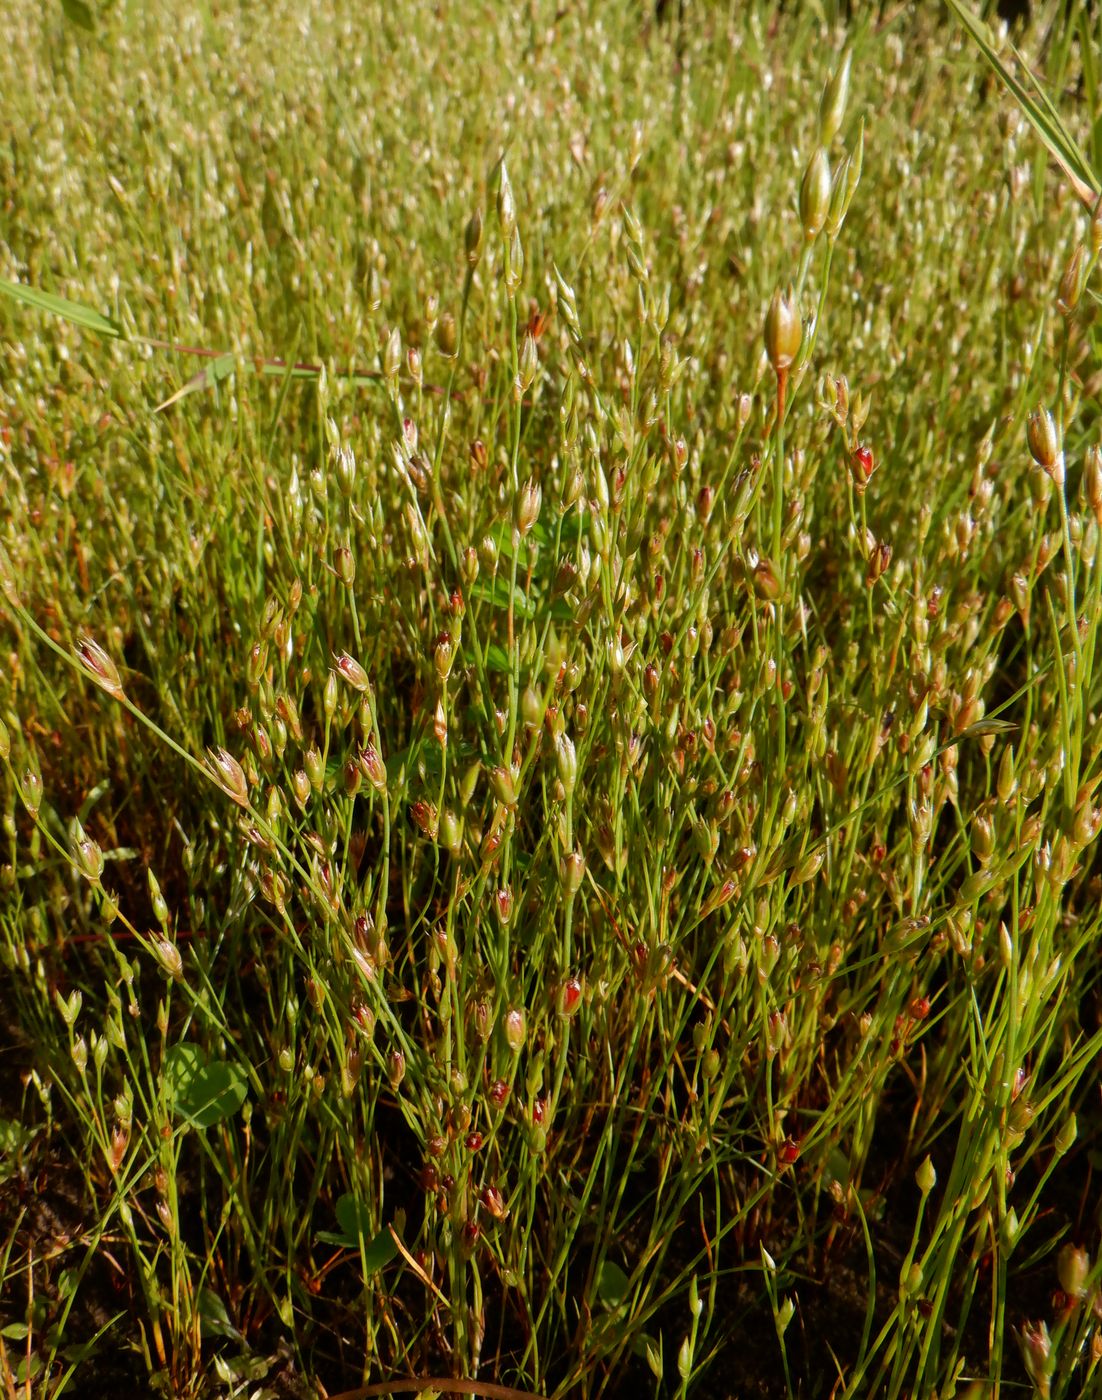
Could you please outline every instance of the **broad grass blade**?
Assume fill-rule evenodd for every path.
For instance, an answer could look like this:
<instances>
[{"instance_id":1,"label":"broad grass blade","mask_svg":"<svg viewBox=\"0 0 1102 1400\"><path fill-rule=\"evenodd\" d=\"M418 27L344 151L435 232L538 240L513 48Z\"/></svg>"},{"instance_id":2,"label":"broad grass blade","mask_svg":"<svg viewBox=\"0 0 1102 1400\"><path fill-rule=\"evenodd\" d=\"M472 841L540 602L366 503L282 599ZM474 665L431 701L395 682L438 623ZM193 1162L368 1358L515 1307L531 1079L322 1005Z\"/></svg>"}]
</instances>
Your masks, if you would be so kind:
<instances>
[{"instance_id":1,"label":"broad grass blade","mask_svg":"<svg viewBox=\"0 0 1102 1400\"><path fill-rule=\"evenodd\" d=\"M5 279L0 277L0 292L13 300L33 308L64 319L104 337L126 339L125 331L118 323L91 308L57 295Z\"/></svg>"},{"instance_id":2,"label":"broad grass blade","mask_svg":"<svg viewBox=\"0 0 1102 1400\"><path fill-rule=\"evenodd\" d=\"M993 44L989 28L960 0L946 0L947 6L960 21L1000 80L1011 93L1020 109L1069 180L1081 202L1093 208L1102 189L1102 182L1049 98L1029 71L1021 55L1014 49L1014 55L1026 77L1025 83L1006 65Z\"/></svg>"}]
</instances>

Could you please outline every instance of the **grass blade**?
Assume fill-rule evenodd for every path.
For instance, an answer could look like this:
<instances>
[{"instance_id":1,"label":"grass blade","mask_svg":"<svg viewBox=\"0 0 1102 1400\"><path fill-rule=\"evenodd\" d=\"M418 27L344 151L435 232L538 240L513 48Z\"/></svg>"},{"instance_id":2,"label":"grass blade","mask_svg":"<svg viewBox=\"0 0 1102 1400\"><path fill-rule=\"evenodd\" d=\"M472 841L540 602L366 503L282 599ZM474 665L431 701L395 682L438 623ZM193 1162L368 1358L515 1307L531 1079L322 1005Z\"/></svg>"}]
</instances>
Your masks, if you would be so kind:
<instances>
[{"instance_id":1,"label":"grass blade","mask_svg":"<svg viewBox=\"0 0 1102 1400\"><path fill-rule=\"evenodd\" d=\"M1006 65L994 46L988 27L960 0L946 0L946 4L968 32L990 66L1014 98L1019 108L1067 177L1082 202L1092 208L1102 188L1102 182L1052 103L1028 70L1022 56L1014 49L1015 57L1026 73L1031 91Z\"/></svg>"},{"instance_id":2,"label":"grass blade","mask_svg":"<svg viewBox=\"0 0 1102 1400\"><path fill-rule=\"evenodd\" d=\"M2 278L0 278L0 292L15 301L63 319L107 338L127 339L125 332L117 322L86 306L66 298Z\"/></svg>"}]
</instances>

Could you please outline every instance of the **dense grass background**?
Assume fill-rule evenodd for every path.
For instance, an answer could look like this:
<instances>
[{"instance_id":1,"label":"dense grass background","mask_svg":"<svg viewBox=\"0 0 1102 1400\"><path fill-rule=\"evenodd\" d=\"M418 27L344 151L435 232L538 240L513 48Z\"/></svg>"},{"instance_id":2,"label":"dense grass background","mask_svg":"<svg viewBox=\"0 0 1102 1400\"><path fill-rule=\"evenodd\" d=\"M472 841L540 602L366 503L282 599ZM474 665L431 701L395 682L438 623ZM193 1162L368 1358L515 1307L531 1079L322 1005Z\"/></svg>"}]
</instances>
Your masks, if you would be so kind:
<instances>
[{"instance_id":1,"label":"dense grass background","mask_svg":"<svg viewBox=\"0 0 1102 1400\"><path fill-rule=\"evenodd\" d=\"M394 1376L461 1375L541 1394L892 1396L1089 1393L1099 1362L1100 761L1098 352L1093 273L1101 234L973 50L935 6L889 7L844 26L833 4L690 6L682 23L630 4L76 4L12 7L0 56L0 277L96 308L103 333L0 297L0 800L3 1383L8 1393L316 1395ZM1102 119L1084 11L1051 4L1017 37L1099 170ZM788 288L804 322L782 412L761 329L774 291ZM838 199L825 229L805 171L821 142ZM853 70L837 133L819 97L847 54Z\"/></svg>"}]
</instances>

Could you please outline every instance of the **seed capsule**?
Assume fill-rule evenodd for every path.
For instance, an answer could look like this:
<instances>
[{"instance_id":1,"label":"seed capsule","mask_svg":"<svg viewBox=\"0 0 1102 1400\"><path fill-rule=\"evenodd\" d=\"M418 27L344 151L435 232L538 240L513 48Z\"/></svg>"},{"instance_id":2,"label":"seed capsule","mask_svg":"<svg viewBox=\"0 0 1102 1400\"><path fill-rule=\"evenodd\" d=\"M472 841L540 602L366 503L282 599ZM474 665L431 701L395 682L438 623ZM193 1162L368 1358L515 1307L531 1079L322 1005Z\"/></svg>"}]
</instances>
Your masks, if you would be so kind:
<instances>
[{"instance_id":1,"label":"seed capsule","mask_svg":"<svg viewBox=\"0 0 1102 1400\"><path fill-rule=\"evenodd\" d=\"M791 287L787 292L775 291L766 314L764 326L764 342L767 354L774 371L779 375L787 371L798 353L802 342L803 330Z\"/></svg>"},{"instance_id":2,"label":"seed capsule","mask_svg":"<svg viewBox=\"0 0 1102 1400\"><path fill-rule=\"evenodd\" d=\"M831 174L828 156L824 148L819 147L809 161L801 185L799 199L799 213L806 241L812 243L822 229L826 219L831 195Z\"/></svg>"}]
</instances>

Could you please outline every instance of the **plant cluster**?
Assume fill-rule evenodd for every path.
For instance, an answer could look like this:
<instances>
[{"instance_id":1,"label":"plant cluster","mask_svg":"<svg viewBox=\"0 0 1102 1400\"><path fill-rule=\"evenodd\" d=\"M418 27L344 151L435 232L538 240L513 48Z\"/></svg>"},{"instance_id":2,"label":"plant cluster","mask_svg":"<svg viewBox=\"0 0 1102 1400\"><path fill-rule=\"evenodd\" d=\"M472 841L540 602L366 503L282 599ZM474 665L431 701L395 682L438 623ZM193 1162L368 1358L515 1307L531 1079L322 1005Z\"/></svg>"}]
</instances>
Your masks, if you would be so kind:
<instances>
[{"instance_id":1,"label":"plant cluster","mask_svg":"<svg viewBox=\"0 0 1102 1400\"><path fill-rule=\"evenodd\" d=\"M1089 1393L1102 1359L1102 1261L1091 1148L1099 1127L1102 710L1102 490L1095 279L1102 221L1049 160L967 36L932 6L841 20L834 5L735 4L658 17L633 5L268 4L88 6L68 0L11 16L0 58L0 479L0 957L8 1067L0 1081L0 1376L10 1395L84 1393L129 1361L165 1393L274 1396L408 1377L465 1377L489 1393L980 1397L1014 1381L1046 1399ZM1097 148L1102 104L1085 7L1048 4L1017 40Z\"/></svg>"}]
</instances>

